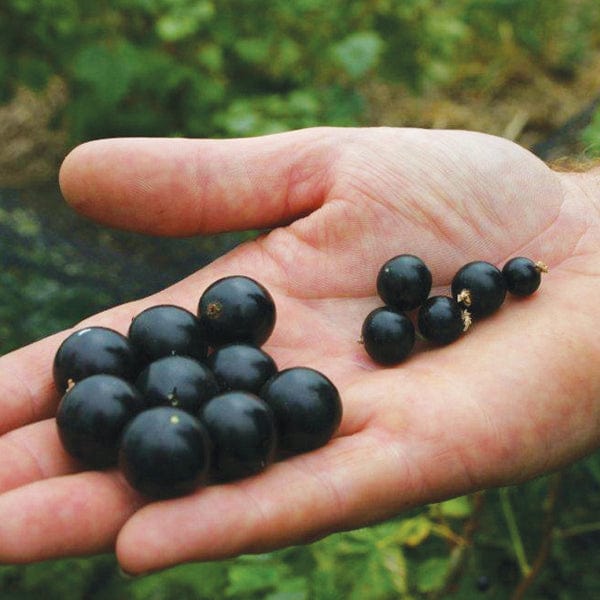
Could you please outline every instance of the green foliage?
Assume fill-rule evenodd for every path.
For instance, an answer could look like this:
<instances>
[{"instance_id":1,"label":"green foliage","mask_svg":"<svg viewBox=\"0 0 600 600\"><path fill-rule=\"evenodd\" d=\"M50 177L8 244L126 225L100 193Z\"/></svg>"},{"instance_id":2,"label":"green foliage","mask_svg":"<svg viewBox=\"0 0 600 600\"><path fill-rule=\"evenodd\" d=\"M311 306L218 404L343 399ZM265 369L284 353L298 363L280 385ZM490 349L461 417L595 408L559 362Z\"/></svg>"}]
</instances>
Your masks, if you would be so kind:
<instances>
[{"instance_id":1,"label":"green foliage","mask_svg":"<svg viewBox=\"0 0 600 600\"><path fill-rule=\"evenodd\" d=\"M5 0L0 8L0 99L9 99L20 84L39 89L55 74L67 81L71 99L64 117L73 141L116 135L157 135L224 136L250 135L320 124L361 124L368 112L361 94L370 81L393 78L415 92L435 87L472 86L476 91L509 76L532 60L562 75L571 73L592 47L600 20L600 10L595 0L545 2L541 0L407 0L399 3L388 0L300 0L118 0L114 2L81 3L74 0Z\"/></svg>"},{"instance_id":2,"label":"green foliage","mask_svg":"<svg viewBox=\"0 0 600 600\"><path fill-rule=\"evenodd\" d=\"M586 146L586 152L589 156L596 157L600 156L600 108L595 113L591 123L586 128L583 133L583 141Z\"/></svg>"},{"instance_id":3,"label":"green foliage","mask_svg":"<svg viewBox=\"0 0 600 600\"><path fill-rule=\"evenodd\" d=\"M500 508L501 500L498 492L489 492L475 496L465 496L425 507L372 527L332 535L316 543L259 555L243 556L233 560L182 565L157 574L127 579L120 574L113 556L53 561L23 567L9 566L0 567L0 599L27 600L43 596L49 600L68 600L82 598L93 600L210 600L217 598L240 600L364 600L432 600L439 597L469 600L479 597L477 582L481 576L488 577L491 586L484 597L501 600L510 597L521 578L510 533ZM563 473L561 508L549 533L544 530L545 512L552 488L552 478L542 478L518 487L519 494L512 494L511 511L532 564L545 535L550 535L551 549L545 565L534 582L531 598L571 600L596 596L600 589L596 548L600 540L600 523L596 520L600 507L600 488L588 472L600 459L598 453Z\"/></svg>"}]
</instances>

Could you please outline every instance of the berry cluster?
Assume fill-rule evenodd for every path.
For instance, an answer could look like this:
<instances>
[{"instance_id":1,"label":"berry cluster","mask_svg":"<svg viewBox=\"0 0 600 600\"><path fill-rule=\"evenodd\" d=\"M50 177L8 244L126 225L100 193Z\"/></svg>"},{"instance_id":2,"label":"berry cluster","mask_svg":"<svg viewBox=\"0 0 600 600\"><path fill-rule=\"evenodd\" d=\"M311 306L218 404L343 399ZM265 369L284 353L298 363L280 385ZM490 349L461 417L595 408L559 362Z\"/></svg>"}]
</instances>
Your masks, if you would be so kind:
<instances>
[{"instance_id":1,"label":"berry cluster","mask_svg":"<svg viewBox=\"0 0 600 600\"><path fill-rule=\"evenodd\" d=\"M205 483L234 480L260 472L278 457L312 450L326 444L341 423L342 408L339 393L331 380L312 368L294 367L279 371L273 359L261 347L275 328L276 308L270 293L259 283L245 276L230 276L210 284L200 298L197 316L178 306L160 305L146 309L132 320L127 337L106 327L89 327L75 332L64 340L54 357L53 378L62 397L56 417L59 436L66 451L90 468L106 468L118 464L131 486L149 497L161 498L182 495Z\"/></svg>"},{"instance_id":2,"label":"berry cluster","mask_svg":"<svg viewBox=\"0 0 600 600\"><path fill-rule=\"evenodd\" d=\"M452 296L440 295L429 297L432 285L432 274L422 260L414 255L402 254L389 259L379 270L376 284L378 295L386 305L370 312L363 322L361 339L368 354L376 362L383 365L394 365L403 361L413 349L417 335L414 324L406 312L418 308L417 321L418 332L426 341L441 345L451 343L470 327L473 318L482 318L495 312L503 303L507 292L520 296L527 296L536 291L540 284L542 272L547 272L547 266L524 257L517 257L508 261L501 271L489 262L473 261L463 266L453 277L451 285Z\"/></svg>"}]
</instances>

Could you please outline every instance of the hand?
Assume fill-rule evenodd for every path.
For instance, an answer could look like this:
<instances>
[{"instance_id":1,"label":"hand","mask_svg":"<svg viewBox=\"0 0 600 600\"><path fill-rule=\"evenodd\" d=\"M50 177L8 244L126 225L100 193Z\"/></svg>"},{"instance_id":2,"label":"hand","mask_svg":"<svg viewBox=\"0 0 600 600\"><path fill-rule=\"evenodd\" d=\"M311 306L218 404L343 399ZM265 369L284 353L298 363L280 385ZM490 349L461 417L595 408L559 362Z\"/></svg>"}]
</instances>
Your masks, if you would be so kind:
<instances>
[{"instance_id":1,"label":"hand","mask_svg":"<svg viewBox=\"0 0 600 600\"><path fill-rule=\"evenodd\" d=\"M75 208L101 222L138 231L175 235L264 227L274 228L270 233L241 246L189 278L155 296L107 311L86 322L126 331L132 316L151 304L172 303L194 310L201 292L215 279L233 273L253 276L272 292L279 312L275 332L265 347L281 368L302 364L322 370L341 391L345 414L338 435L324 448L273 465L260 475L234 483L203 488L184 498L146 504L124 481L119 471L81 472L60 447L53 418L58 399L51 380L52 357L65 331L0 358L0 561L21 562L115 550L123 569L136 574L186 561L214 559L306 542L327 534L389 518L410 507L483 488L518 482L561 467L600 445L600 337L597 332L600 285L600 174L557 174L519 146L494 137L467 132L378 129L314 129L253 139L221 141L163 140L108 140L84 144L67 157L61 172L61 189ZM510 256L523 255L546 262L551 269L535 296L521 300L508 299L503 307L448 347L423 347L397 368L378 368L357 342L363 317L382 302L375 295L375 277L383 261L403 251L418 255L428 264L442 293L459 266L479 258L501 266Z\"/></svg>"}]
</instances>

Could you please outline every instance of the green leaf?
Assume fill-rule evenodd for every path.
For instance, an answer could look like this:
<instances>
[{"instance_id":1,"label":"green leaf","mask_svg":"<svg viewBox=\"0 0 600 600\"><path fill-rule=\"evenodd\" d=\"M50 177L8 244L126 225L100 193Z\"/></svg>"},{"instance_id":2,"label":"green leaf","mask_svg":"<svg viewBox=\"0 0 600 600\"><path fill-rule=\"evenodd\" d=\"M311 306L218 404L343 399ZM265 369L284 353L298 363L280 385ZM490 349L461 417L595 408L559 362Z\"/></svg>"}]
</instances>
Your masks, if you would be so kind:
<instances>
[{"instance_id":1,"label":"green leaf","mask_svg":"<svg viewBox=\"0 0 600 600\"><path fill-rule=\"evenodd\" d=\"M425 593L441 590L443 588L450 563L449 559L444 557L435 557L426 560L418 565L416 571L416 585L419 591Z\"/></svg>"},{"instance_id":2,"label":"green leaf","mask_svg":"<svg viewBox=\"0 0 600 600\"><path fill-rule=\"evenodd\" d=\"M228 574L229 584L226 589L226 596L229 597L257 592L266 592L266 591L280 588L282 580L283 581L290 576L290 568L284 563L274 561L270 561L264 564L253 561L249 564L239 563L234 564L229 570Z\"/></svg>"},{"instance_id":3,"label":"green leaf","mask_svg":"<svg viewBox=\"0 0 600 600\"><path fill-rule=\"evenodd\" d=\"M73 72L76 79L92 88L97 102L103 105L115 105L126 95L135 74L138 58L136 51L128 43L119 44L113 48L101 43L84 46L73 60Z\"/></svg>"},{"instance_id":4,"label":"green leaf","mask_svg":"<svg viewBox=\"0 0 600 600\"><path fill-rule=\"evenodd\" d=\"M351 78L358 78L364 75L368 71L374 68L377 64L384 45L382 40L378 33L374 31L364 31L351 34L333 46L332 52L335 59Z\"/></svg>"},{"instance_id":5,"label":"green leaf","mask_svg":"<svg viewBox=\"0 0 600 600\"><path fill-rule=\"evenodd\" d=\"M155 574L135 579L130 582L127 587L127 598L132 600L161 599L169 599L174 597L173 590L178 589L182 595L186 591L186 598L192 594L199 599L220 597L227 582L227 562L215 562L213 563L196 563L183 565Z\"/></svg>"},{"instance_id":6,"label":"green leaf","mask_svg":"<svg viewBox=\"0 0 600 600\"><path fill-rule=\"evenodd\" d=\"M390 547L384 549L381 553L383 564L389 575L395 590L403 595L408 594L407 565L405 557L401 549L397 547Z\"/></svg>"},{"instance_id":7,"label":"green leaf","mask_svg":"<svg viewBox=\"0 0 600 600\"><path fill-rule=\"evenodd\" d=\"M278 590L265 596L264 600L308 600L308 587L306 578L302 577L290 577L278 583Z\"/></svg>"},{"instance_id":8,"label":"green leaf","mask_svg":"<svg viewBox=\"0 0 600 600\"><path fill-rule=\"evenodd\" d=\"M423 515L418 516L400 521L394 531L380 542L379 546L398 545L403 545L413 547L420 545L431 533L433 523L429 518Z\"/></svg>"},{"instance_id":9,"label":"green leaf","mask_svg":"<svg viewBox=\"0 0 600 600\"><path fill-rule=\"evenodd\" d=\"M222 48L215 44L208 44L202 47L197 53L197 59L199 63L211 71L219 71L222 69L224 62Z\"/></svg>"},{"instance_id":10,"label":"green leaf","mask_svg":"<svg viewBox=\"0 0 600 600\"><path fill-rule=\"evenodd\" d=\"M378 552L374 552L369 555L368 559L361 564L361 568L355 572L353 579L352 593L348 596L348 600L363 600L371 598L375 599L382 598L388 598L396 590L389 571L384 565Z\"/></svg>"},{"instance_id":11,"label":"green leaf","mask_svg":"<svg viewBox=\"0 0 600 600\"><path fill-rule=\"evenodd\" d=\"M191 16L174 15L168 14L158 19L156 23L156 31L160 39L169 42L176 42L193 35L199 30L199 23Z\"/></svg>"},{"instance_id":12,"label":"green leaf","mask_svg":"<svg viewBox=\"0 0 600 600\"><path fill-rule=\"evenodd\" d=\"M468 496L462 496L439 503L435 507L439 509L442 515L449 518L462 519L469 517L472 512L472 506Z\"/></svg>"},{"instance_id":13,"label":"green leaf","mask_svg":"<svg viewBox=\"0 0 600 600\"><path fill-rule=\"evenodd\" d=\"M582 138L586 146L586 153L592 156L600 156L600 109L595 112L592 122L583 130Z\"/></svg>"},{"instance_id":14,"label":"green leaf","mask_svg":"<svg viewBox=\"0 0 600 600\"><path fill-rule=\"evenodd\" d=\"M260 37L248 38L237 40L234 45L234 49L238 56L248 63L257 64L258 65L267 63L271 57L271 45L268 39Z\"/></svg>"},{"instance_id":15,"label":"green leaf","mask_svg":"<svg viewBox=\"0 0 600 600\"><path fill-rule=\"evenodd\" d=\"M215 10L214 5L208 1L196 2L191 6L184 6L178 7L158 19L155 26L159 38L167 42L177 42L193 36L199 31L202 25L213 17Z\"/></svg>"}]
</instances>

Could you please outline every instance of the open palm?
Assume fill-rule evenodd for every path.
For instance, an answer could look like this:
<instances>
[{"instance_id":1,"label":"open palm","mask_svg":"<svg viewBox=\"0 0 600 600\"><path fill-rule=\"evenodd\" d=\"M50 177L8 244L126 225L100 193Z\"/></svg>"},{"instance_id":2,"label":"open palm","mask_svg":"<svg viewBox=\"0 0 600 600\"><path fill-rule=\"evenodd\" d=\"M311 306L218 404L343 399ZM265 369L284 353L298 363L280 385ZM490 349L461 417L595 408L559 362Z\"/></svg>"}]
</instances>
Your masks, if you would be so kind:
<instances>
[{"instance_id":1,"label":"open palm","mask_svg":"<svg viewBox=\"0 0 600 600\"><path fill-rule=\"evenodd\" d=\"M151 304L172 303L194 310L201 293L215 278L240 273L256 278L272 292L279 313L275 331L264 347L282 368L302 365L317 368L333 380L343 396L344 416L338 436L322 449L274 464L260 475L230 484L207 487L182 498L148 504L127 485L119 472L82 472L60 447L53 418L58 399L51 382L51 360L64 332L3 357L0 366L0 561L17 562L115 549L124 570L137 573L191 560L215 559L309 541L336 530L352 528L390 517L407 508L482 488L521 481L567 464L599 446L600 439L600 337L596 332L596 299L600 293L600 193L595 175L557 174L516 144L476 133L388 129L316 129L246 140L110 140L83 145L67 157L60 177L65 195L77 209L107 224L169 236L271 226L271 232L238 248L182 282L154 296L107 311L86 322L126 331L132 316ZM435 287L444 294L456 269L472 260L486 260L501 266L510 256L523 255L546 262L551 269L538 294L523 300L508 299L495 315L479 322L456 343L438 348L422 345L398 368L377 368L357 341L364 316L381 303L375 292L375 276L384 260L401 253L417 254L431 269Z\"/></svg>"}]
</instances>

